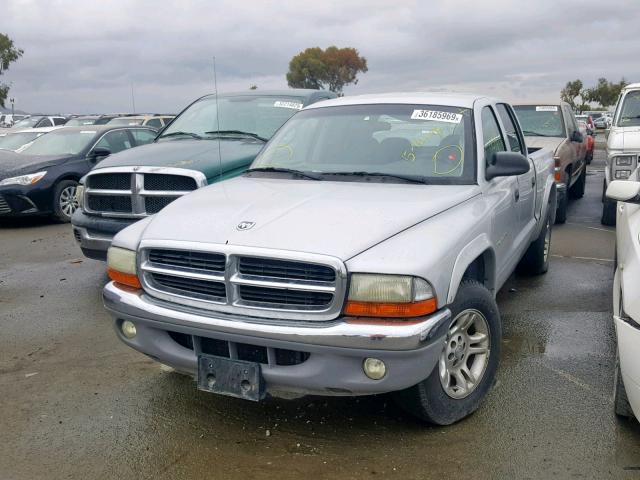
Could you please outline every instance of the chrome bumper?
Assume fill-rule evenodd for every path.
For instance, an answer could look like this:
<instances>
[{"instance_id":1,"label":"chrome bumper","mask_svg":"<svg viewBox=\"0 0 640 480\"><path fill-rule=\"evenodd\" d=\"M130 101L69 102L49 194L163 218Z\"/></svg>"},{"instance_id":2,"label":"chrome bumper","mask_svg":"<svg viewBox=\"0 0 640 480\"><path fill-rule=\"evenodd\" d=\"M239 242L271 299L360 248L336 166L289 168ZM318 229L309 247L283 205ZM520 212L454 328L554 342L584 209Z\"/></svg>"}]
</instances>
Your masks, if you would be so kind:
<instances>
[{"instance_id":1,"label":"chrome bumper","mask_svg":"<svg viewBox=\"0 0 640 480\"><path fill-rule=\"evenodd\" d=\"M438 338L446 331L451 314L448 309L443 309L427 317L420 318L417 323L388 325L349 323L340 319L329 322L291 322L268 323L247 317L208 312L205 316L200 311L151 299L142 291L123 290L111 282L105 286L103 293L104 306L115 319L127 319L170 329L173 326L196 328L202 332L227 336L251 337L255 343L275 342L290 343L312 347L330 347L390 351L405 351L419 349Z\"/></svg>"}]
</instances>

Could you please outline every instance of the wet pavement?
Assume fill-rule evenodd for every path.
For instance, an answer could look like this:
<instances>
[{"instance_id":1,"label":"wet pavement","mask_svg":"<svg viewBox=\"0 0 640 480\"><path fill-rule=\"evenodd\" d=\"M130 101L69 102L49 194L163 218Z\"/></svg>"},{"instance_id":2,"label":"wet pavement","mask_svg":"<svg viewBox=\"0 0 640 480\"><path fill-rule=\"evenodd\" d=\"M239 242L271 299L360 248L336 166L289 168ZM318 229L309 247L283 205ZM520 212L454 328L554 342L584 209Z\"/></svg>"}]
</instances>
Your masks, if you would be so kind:
<instances>
[{"instance_id":1,"label":"wet pavement","mask_svg":"<svg viewBox=\"0 0 640 480\"><path fill-rule=\"evenodd\" d=\"M550 271L542 277L512 277L497 296L504 323L503 355L496 385L478 412L456 425L439 429L423 425L401 411L385 396L354 399L310 397L293 401L271 399L259 404L198 392L192 379L175 374L121 344L113 333L109 318L101 306L100 291L106 280L102 263L84 259L72 240L70 227L36 219L0 225L0 480L78 478L232 478L325 479L376 478L640 478L640 423L615 418L612 403L615 344L610 310L614 244L614 230L600 225L603 154L599 151L589 171L586 197L570 204L567 224L554 228Z\"/></svg>"}]
</instances>

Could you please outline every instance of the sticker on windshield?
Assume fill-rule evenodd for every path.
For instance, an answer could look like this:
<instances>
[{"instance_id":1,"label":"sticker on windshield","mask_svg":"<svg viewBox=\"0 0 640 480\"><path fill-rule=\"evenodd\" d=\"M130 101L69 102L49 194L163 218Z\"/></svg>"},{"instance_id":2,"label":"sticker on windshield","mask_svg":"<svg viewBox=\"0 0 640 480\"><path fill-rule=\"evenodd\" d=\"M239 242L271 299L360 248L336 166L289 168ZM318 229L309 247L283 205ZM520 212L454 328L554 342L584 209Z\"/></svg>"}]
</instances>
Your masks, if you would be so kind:
<instances>
[{"instance_id":1,"label":"sticker on windshield","mask_svg":"<svg viewBox=\"0 0 640 480\"><path fill-rule=\"evenodd\" d=\"M460 123L464 115L458 113L446 112L442 111L422 110L414 110L410 118L413 120L427 120L444 122L453 123Z\"/></svg>"},{"instance_id":2,"label":"sticker on windshield","mask_svg":"<svg viewBox=\"0 0 640 480\"><path fill-rule=\"evenodd\" d=\"M290 101L275 101L274 103L274 107L286 108L300 110L303 108L303 104L301 103L294 102Z\"/></svg>"},{"instance_id":3,"label":"sticker on windshield","mask_svg":"<svg viewBox=\"0 0 640 480\"><path fill-rule=\"evenodd\" d=\"M558 111L558 107L556 106L536 106L536 111L543 111L556 112Z\"/></svg>"}]
</instances>

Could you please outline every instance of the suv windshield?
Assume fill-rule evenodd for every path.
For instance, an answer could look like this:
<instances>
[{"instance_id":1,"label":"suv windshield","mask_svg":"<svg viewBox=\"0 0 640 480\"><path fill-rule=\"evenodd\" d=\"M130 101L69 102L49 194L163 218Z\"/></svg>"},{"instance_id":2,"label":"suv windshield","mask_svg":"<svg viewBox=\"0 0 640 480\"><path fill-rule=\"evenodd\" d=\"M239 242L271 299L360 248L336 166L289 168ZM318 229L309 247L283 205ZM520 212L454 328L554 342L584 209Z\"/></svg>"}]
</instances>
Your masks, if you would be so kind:
<instances>
[{"instance_id":1,"label":"suv windshield","mask_svg":"<svg viewBox=\"0 0 640 480\"><path fill-rule=\"evenodd\" d=\"M372 104L318 108L300 112L280 129L258 156L250 169L285 173L298 172L305 174L298 177L340 181L419 182L433 184L475 184L475 156L472 132L472 114L470 109L450 106L395 104Z\"/></svg>"},{"instance_id":2,"label":"suv windshield","mask_svg":"<svg viewBox=\"0 0 640 480\"><path fill-rule=\"evenodd\" d=\"M271 138L275 131L295 113L303 107L303 100L296 97L252 96L241 96L218 97L218 110L216 110L216 101L215 96L208 96L197 101L175 119L158 139L162 139L166 137L179 138L179 133L193 134L205 138L218 138L222 134L238 135L242 132L263 138ZM217 134L213 132L222 132Z\"/></svg>"},{"instance_id":3,"label":"suv windshield","mask_svg":"<svg viewBox=\"0 0 640 480\"><path fill-rule=\"evenodd\" d=\"M515 111L522 129L525 136L562 137L566 136L561 110L557 105L517 105L513 107Z\"/></svg>"},{"instance_id":4,"label":"suv windshield","mask_svg":"<svg viewBox=\"0 0 640 480\"><path fill-rule=\"evenodd\" d=\"M19 152L29 155L74 155L80 153L93 140L96 135L96 130L68 130L63 128L49 133L38 138Z\"/></svg>"},{"instance_id":5,"label":"suv windshield","mask_svg":"<svg viewBox=\"0 0 640 480\"><path fill-rule=\"evenodd\" d=\"M640 126L640 90L634 90L636 91L631 91L625 95L617 125L621 127L636 126Z\"/></svg>"}]
</instances>

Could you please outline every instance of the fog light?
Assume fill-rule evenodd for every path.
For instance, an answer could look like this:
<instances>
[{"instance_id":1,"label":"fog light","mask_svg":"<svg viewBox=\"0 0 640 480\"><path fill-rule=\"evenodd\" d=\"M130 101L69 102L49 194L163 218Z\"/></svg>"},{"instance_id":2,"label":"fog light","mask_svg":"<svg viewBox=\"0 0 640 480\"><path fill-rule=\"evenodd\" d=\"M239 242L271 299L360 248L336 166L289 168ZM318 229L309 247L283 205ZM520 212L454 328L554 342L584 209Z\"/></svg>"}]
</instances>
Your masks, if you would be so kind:
<instances>
[{"instance_id":1,"label":"fog light","mask_svg":"<svg viewBox=\"0 0 640 480\"><path fill-rule=\"evenodd\" d=\"M386 366L383 361L375 358L366 358L363 363L363 369L365 374L370 378L374 380L380 380L385 376L386 372Z\"/></svg>"},{"instance_id":2,"label":"fog light","mask_svg":"<svg viewBox=\"0 0 640 480\"><path fill-rule=\"evenodd\" d=\"M121 326L121 330L123 334L126 338L131 339L135 337L137 333L136 328L134 323L128 320L126 320L122 322Z\"/></svg>"}]
</instances>

